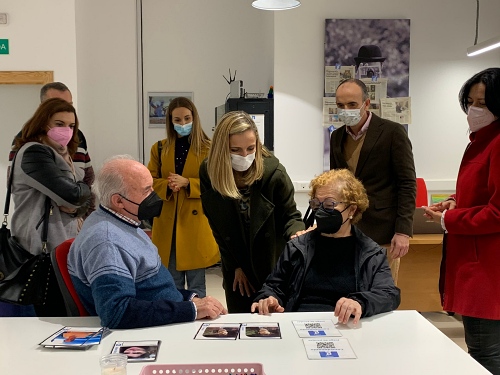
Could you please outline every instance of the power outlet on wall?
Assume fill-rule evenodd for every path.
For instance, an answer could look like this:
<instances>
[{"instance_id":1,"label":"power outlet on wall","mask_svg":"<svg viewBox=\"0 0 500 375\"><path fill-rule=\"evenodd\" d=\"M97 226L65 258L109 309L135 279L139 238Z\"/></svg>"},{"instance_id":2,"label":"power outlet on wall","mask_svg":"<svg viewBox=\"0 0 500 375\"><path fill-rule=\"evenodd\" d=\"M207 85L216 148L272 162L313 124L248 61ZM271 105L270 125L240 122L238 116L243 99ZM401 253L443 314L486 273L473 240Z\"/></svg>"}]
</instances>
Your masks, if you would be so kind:
<instances>
[{"instance_id":1,"label":"power outlet on wall","mask_svg":"<svg viewBox=\"0 0 500 375\"><path fill-rule=\"evenodd\" d=\"M296 192L308 192L310 189L309 184L311 183L308 181L295 181L294 184L294 188Z\"/></svg>"},{"instance_id":2,"label":"power outlet on wall","mask_svg":"<svg viewBox=\"0 0 500 375\"><path fill-rule=\"evenodd\" d=\"M0 24L7 24L8 20L7 13L0 13Z\"/></svg>"}]
</instances>

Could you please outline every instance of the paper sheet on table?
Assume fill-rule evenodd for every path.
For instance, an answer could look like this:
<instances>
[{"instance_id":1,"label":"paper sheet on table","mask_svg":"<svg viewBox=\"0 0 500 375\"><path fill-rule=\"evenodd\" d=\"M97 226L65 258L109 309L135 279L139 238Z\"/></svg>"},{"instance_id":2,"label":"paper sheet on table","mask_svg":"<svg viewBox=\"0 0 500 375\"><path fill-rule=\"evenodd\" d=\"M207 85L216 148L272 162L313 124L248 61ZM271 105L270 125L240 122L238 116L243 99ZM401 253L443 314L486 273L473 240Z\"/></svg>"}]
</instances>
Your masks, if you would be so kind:
<instances>
[{"instance_id":1,"label":"paper sheet on table","mask_svg":"<svg viewBox=\"0 0 500 375\"><path fill-rule=\"evenodd\" d=\"M307 320L305 321L292 321L293 324L299 336L304 338L309 337L334 337L343 336L340 332L335 326L332 320Z\"/></svg>"},{"instance_id":2,"label":"paper sheet on table","mask_svg":"<svg viewBox=\"0 0 500 375\"><path fill-rule=\"evenodd\" d=\"M308 359L318 359L322 360L329 359L348 359L357 358L349 342L346 338L326 338L322 339L316 338L311 339L303 339Z\"/></svg>"}]
</instances>

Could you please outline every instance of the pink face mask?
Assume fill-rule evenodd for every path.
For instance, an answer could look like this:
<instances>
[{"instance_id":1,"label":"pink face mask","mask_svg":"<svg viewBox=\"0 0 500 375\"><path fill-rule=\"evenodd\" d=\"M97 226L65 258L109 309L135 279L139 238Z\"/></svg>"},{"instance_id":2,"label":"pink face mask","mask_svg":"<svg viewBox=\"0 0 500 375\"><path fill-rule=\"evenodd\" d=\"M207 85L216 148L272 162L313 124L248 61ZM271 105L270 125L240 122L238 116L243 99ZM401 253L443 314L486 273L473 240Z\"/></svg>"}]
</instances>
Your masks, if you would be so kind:
<instances>
[{"instance_id":1,"label":"pink face mask","mask_svg":"<svg viewBox=\"0 0 500 375\"><path fill-rule=\"evenodd\" d=\"M69 127L54 127L50 129L49 129L47 133L47 136L59 144L64 147L69 143L73 136L73 129Z\"/></svg>"},{"instance_id":2,"label":"pink face mask","mask_svg":"<svg viewBox=\"0 0 500 375\"><path fill-rule=\"evenodd\" d=\"M468 110L467 121L468 121L471 132L475 132L486 126L490 124L495 120L495 116L486 108L475 107L471 105Z\"/></svg>"}]
</instances>

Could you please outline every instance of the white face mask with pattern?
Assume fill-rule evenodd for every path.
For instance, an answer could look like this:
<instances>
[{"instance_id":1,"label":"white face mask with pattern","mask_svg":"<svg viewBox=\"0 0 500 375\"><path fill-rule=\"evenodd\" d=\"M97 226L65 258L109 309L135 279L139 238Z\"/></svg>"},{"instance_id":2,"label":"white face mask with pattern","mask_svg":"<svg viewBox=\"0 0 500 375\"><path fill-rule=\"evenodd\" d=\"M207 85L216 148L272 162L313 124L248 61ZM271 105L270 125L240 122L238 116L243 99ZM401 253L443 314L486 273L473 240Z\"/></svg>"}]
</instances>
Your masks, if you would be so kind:
<instances>
[{"instance_id":1,"label":"white face mask with pattern","mask_svg":"<svg viewBox=\"0 0 500 375\"><path fill-rule=\"evenodd\" d=\"M350 127L355 126L360 122L362 115L361 116L361 111L365 105L364 103L359 109L340 109L338 110L338 114L339 120L345 124L345 125Z\"/></svg>"},{"instance_id":2,"label":"white face mask with pattern","mask_svg":"<svg viewBox=\"0 0 500 375\"><path fill-rule=\"evenodd\" d=\"M475 106L470 105L468 111L467 119L471 132L475 132L486 126L490 124L495 120L495 116L486 108L475 107Z\"/></svg>"},{"instance_id":3,"label":"white face mask with pattern","mask_svg":"<svg viewBox=\"0 0 500 375\"><path fill-rule=\"evenodd\" d=\"M232 168L237 171L242 172L248 170L254 161L255 157L255 152L250 154L249 154L245 157L235 154L230 154L231 158Z\"/></svg>"}]
</instances>

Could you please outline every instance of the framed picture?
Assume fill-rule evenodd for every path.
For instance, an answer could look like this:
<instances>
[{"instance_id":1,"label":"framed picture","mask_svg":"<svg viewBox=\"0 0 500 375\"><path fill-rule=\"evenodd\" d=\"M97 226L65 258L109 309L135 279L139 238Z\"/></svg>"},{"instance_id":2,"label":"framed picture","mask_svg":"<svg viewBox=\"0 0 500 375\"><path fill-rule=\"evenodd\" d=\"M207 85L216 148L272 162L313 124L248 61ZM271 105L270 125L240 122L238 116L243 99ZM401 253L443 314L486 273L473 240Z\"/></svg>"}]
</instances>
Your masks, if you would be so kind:
<instances>
[{"instance_id":1,"label":"framed picture","mask_svg":"<svg viewBox=\"0 0 500 375\"><path fill-rule=\"evenodd\" d=\"M185 97L193 101L193 92L148 92L147 99L147 104L149 116L149 128L164 128L166 124L166 114L168 106L173 99L177 97Z\"/></svg>"}]
</instances>

